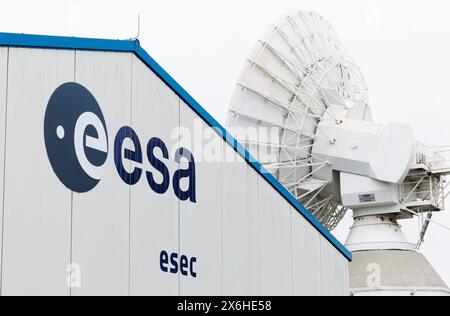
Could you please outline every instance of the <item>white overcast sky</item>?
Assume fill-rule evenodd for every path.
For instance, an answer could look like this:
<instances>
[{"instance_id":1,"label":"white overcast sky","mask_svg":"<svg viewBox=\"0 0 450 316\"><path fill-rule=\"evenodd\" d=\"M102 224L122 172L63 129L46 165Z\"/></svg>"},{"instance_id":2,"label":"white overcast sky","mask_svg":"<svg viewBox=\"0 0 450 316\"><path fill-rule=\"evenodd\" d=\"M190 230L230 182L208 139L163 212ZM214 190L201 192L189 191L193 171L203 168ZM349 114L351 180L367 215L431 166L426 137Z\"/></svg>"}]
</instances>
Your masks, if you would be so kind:
<instances>
[{"instance_id":1,"label":"white overcast sky","mask_svg":"<svg viewBox=\"0 0 450 316\"><path fill-rule=\"evenodd\" d=\"M450 2L442 0L296 0L131 0L125 1L107 0L43 0L35 1L16 0L0 2L0 32L26 33L123 39L134 37L137 32L137 13L141 13L141 44L160 64L218 120L224 123L232 91L243 63L254 43L266 30L269 24L275 21L283 14L298 9L315 11L330 21L366 76L375 120L379 122L399 121L411 124L414 128L418 139L425 142L440 145L450 145L450 20L448 16ZM450 286L450 232L432 224L422 251ZM415 243L417 236L417 222L413 220L403 224L409 238ZM335 233L340 240L344 241L352 220L348 217ZM450 200L446 211L433 218L450 227Z\"/></svg>"}]
</instances>

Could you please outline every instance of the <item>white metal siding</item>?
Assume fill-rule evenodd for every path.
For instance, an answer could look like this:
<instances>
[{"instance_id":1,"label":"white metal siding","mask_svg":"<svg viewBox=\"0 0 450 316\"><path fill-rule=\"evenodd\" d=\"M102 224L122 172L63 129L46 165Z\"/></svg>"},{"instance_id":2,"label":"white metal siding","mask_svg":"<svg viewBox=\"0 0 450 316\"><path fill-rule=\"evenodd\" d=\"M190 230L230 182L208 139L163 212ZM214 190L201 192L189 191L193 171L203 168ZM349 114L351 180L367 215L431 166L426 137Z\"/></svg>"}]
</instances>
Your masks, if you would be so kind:
<instances>
[{"instance_id":1,"label":"white metal siding","mask_svg":"<svg viewBox=\"0 0 450 316\"><path fill-rule=\"evenodd\" d=\"M205 144L199 148L194 147L194 140L179 136L174 130L179 126L189 129L192 135L205 130L206 124L133 54L11 48L9 60L6 169L5 177L3 273L2 294L117 295L290 295L336 294L346 295L348 291L347 260L273 188L228 145L223 146L218 161L210 162L201 161L203 151L208 149ZM43 124L46 105L53 91L62 83L76 81L90 90L98 101L104 114L108 129L109 155L104 177L92 191L83 194L73 193L63 186L53 172L45 151ZM132 187L122 182L115 169L113 154L114 137L121 126L132 126L141 141L144 164L140 181ZM163 195L151 191L144 171L154 172L148 161L146 146L151 137L161 138L169 149L169 160L165 162L170 171L170 189ZM179 201L172 189L173 174L178 169L187 167L186 162L176 163L172 149L182 146L192 151L196 160L196 203ZM197 258L197 278L162 272L159 265L160 253L164 251ZM0 49L0 113L5 113L6 71L6 49ZM81 268L81 288L69 289L66 285L68 263L78 264ZM0 147L3 141L4 118L0 124ZM219 135L213 133L212 137L222 143ZM224 159L235 156L234 162ZM130 169L138 165L128 163ZM162 180L155 171L156 180Z\"/></svg>"},{"instance_id":2,"label":"white metal siding","mask_svg":"<svg viewBox=\"0 0 450 316\"><path fill-rule=\"evenodd\" d=\"M321 250L321 235L316 233L315 228L308 224L304 218L294 209L292 209L292 230L293 242L294 290L294 295L322 295L322 281Z\"/></svg>"},{"instance_id":3,"label":"white metal siding","mask_svg":"<svg viewBox=\"0 0 450 316\"><path fill-rule=\"evenodd\" d=\"M226 150L225 154L235 158L237 162L222 163L222 185L223 233L223 294L227 296L232 295L260 295L260 268L259 251L260 247L259 236L259 214L258 187L258 177L256 173L230 146L226 146Z\"/></svg>"},{"instance_id":4,"label":"white metal siding","mask_svg":"<svg viewBox=\"0 0 450 316\"><path fill-rule=\"evenodd\" d=\"M322 295L327 296L336 296L342 293L349 293L349 290L347 282L347 278L348 272L347 263L346 259L337 256L337 252L335 248L322 236L320 236L321 244L321 264L322 286Z\"/></svg>"},{"instance_id":5,"label":"white metal siding","mask_svg":"<svg viewBox=\"0 0 450 316\"><path fill-rule=\"evenodd\" d=\"M198 201L194 204L188 201L180 203L180 253L192 257L199 258L197 269L202 272L195 278L181 277L180 288L181 295L222 295L222 269L221 265L222 237L221 225L222 211L221 205L222 191L220 162L210 162L196 161L196 186ZM181 102L180 111L180 126L190 129L194 136L194 125L197 124L201 127L200 131L205 129L206 125L187 105ZM200 157L203 148L193 148L194 141L181 138L180 142L183 147L190 149L195 157ZM181 164L182 169L188 168L184 160ZM212 137L220 137L216 135Z\"/></svg>"},{"instance_id":6,"label":"white metal siding","mask_svg":"<svg viewBox=\"0 0 450 316\"><path fill-rule=\"evenodd\" d=\"M260 177L258 180L258 195L260 214L259 222L260 224L259 231L261 252L260 256L261 276L261 294L265 296L270 295L293 295L292 252L291 217L291 209L287 202Z\"/></svg>"},{"instance_id":7,"label":"white metal siding","mask_svg":"<svg viewBox=\"0 0 450 316\"><path fill-rule=\"evenodd\" d=\"M172 192L171 186L165 195L159 195L151 190L144 173L140 182L131 188L131 295L179 295L179 279L177 274L162 273L159 266L159 258L162 250L175 253L179 253L179 201ZM140 61L133 57L133 65L132 126L139 136L142 144L143 155L146 156L146 145L151 137L158 137L163 140L170 149L178 140L178 136L172 139L171 135L173 128L179 125L179 98L154 74ZM169 153L170 159L167 165L172 175L179 165L173 161L173 154ZM144 169L153 171L145 157L144 159L145 165ZM160 173L155 172L156 181L161 181ZM156 150L157 158L162 158L160 152Z\"/></svg>"},{"instance_id":8,"label":"white metal siding","mask_svg":"<svg viewBox=\"0 0 450 316\"><path fill-rule=\"evenodd\" d=\"M6 103L7 81L7 68L8 52L8 48L0 48L0 273L2 268L2 262L1 258L2 250L3 224L3 195L4 165L4 157L5 135L6 111ZM1 286L2 278L0 274L0 296L1 294Z\"/></svg>"},{"instance_id":9,"label":"white metal siding","mask_svg":"<svg viewBox=\"0 0 450 316\"><path fill-rule=\"evenodd\" d=\"M102 180L92 191L81 194L73 193L72 252L72 262L80 266L81 270L81 287L72 289L72 295L93 295L101 293L105 295L129 295L129 207L130 203L129 194L130 188L118 177L114 163L114 153L113 149L115 132L123 126L130 125L131 119L131 54L119 53L91 52L77 51L75 81L89 88L101 107L108 127L109 147L108 162Z\"/></svg>"},{"instance_id":10,"label":"white metal siding","mask_svg":"<svg viewBox=\"0 0 450 316\"><path fill-rule=\"evenodd\" d=\"M66 285L66 268L70 261L71 193L60 182L54 173L47 157L43 134L44 115L47 103L54 90L63 83L74 80L74 51L62 51L10 48L9 59L8 104L6 140L7 144L6 155L4 217L3 282L2 286L4 295L26 294L60 295L69 294L69 289Z\"/></svg>"}]
</instances>

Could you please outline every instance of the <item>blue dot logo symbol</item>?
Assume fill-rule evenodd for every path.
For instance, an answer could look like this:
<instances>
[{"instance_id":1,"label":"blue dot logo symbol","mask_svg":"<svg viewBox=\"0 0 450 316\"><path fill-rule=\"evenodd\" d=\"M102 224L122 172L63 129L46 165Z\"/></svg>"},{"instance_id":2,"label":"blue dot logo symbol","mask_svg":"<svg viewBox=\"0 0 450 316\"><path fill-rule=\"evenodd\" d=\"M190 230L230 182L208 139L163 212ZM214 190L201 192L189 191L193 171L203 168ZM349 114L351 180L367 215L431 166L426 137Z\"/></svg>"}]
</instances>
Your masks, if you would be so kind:
<instances>
[{"instance_id":1,"label":"blue dot logo symbol","mask_svg":"<svg viewBox=\"0 0 450 316\"><path fill-rule=\"evenodd\" d=\"M75 192L82 193L92 190L101 181L106 164L108 153L108 135L104 117L100 107L94 96L82 85L75 83L65 83L56 89L48 102L44 122L44 135L47 154L52 167L59 180L69 189Z\"/></svg>"}]
</instances>

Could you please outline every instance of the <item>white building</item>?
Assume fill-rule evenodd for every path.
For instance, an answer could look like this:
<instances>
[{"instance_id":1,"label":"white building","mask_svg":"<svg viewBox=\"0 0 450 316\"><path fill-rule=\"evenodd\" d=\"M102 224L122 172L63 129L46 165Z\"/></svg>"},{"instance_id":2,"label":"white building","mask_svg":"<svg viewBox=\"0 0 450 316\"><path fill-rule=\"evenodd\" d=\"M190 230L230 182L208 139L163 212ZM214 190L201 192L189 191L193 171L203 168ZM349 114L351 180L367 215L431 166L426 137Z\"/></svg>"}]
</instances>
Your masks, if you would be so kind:
<instances>
[{"instance_id":1,"label":"white building","mask_svg":"<svg viewBox=\"0 0 450 316\"><path fill-rule=\"evenodd\" d=\"M0 34L0 181L1 295L349 295L348 264L351 254L285 189L269 174L180 86L134 41L119 41L7 34ZM206 156L214 139L223 150L211 160ZM210 135L199 148L196 129ZM189 130L193 138L184 137Z\"/></svg>"}]
</instances>

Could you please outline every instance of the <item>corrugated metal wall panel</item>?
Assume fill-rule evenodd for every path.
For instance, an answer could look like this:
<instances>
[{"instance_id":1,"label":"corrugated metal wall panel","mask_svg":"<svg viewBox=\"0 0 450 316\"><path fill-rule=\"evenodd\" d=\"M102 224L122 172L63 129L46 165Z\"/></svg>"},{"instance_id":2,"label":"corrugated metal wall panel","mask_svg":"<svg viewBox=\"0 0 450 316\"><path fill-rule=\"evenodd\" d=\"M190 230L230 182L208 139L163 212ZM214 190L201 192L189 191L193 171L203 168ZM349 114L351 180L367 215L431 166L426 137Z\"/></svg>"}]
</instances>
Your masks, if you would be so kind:
<instances>
[{"instance_id":1,"label":"corrugated metal wall panel","mask_svg":"<svg viewBox=\"0 0 450 316\"><path fill-rule=\"evenodd\" d=\"M258 196L260 216L259 223L260 227L259 229L261 253L260 255L261 277L261 293L263 296L282 295L293 295L292 246L291 221L291 209L289 204L260 177L258 180Z\"/></svg>"},{"instance_id":2,"label":"corrugated metal wall panel","mask_svg":"<svg viewBox=\"0 0 450 316\"><path fill-rule=\"evenodd\" d=\"M179 201L173 192L171 180L167 193L163 195L154 192L150 187L144 171L139 182L131 188L131 295L179 295L179 278L178 274L162 272L159 265L159 258L163 250L170 254L179 252ZM158 79L141 61L133 57L133 83L132 126L141 139L145 170L152 172L157 182L162 184L162 175L148 163L146 146L151 137L157 137L164 141L170 151L178 141L178 133L172 134L179 123L179 98ZM155 156L164 161L172 176L179 166L174 160L173 153L169 152L169 159L162 159L162 153L160 149L155 149Z\"/></svg>"},{"instance_id":3,"label":"corrugated metal wall panel","mask_svg":"<svg viewBox=\"0 0 450 316\"><path fill-rule=\"evenodd\" d=\"M8 48L0 48L0 273L2 268L2 256L1 258L2 250L3 224L3 192L4 187L3 185L4 175L5 135L6 113L7 78L7 74ZM0 274L0 296L1 295L2 279Z\"/></svg>"},{"instance_id":4,"label":"corrugated metal wall panel","mask_svg":"<svg viewBox=\"0 0 450 316\"><path fill-rule=\"evenodd\" d=\"M337 251L324 237L320 236L321 244L321 265L322 287L322 296L339 296L346 295L349 291L347 280L348 273L347 266L348 268L347 260L337 255Z\"/></svg>"},{"instance_id":5,"label":"corrugated metal wall panel","mask_svg":"<svg viewBox=\"0 0 450 316\"><path fill-rule=\"evenodd\" d=\"M72 295L129 295L129 277L129 187L118 177L114 162L114 141L115 133L123 126L130 125L131 119L131 55L124 53L113 53L77 51L75 81L88 88L95 97L101 108L107 124L109 140L109 150L106 168L102 179L96 188L86 193L73 193L72 254L73 263L79 265L81 269L81 288L73 287Z\"/></svg>"},{"instance_id":6,"label":"corrugated metal wall panel","mask_svg":"<svg viewBox=\"0 0 450 316\"><path fill-rule=\"evenodd\" d=\"M3 275L3 295L21 294L68 295L70 290L66 285L66 269L70 261L71 192L65 188L54 174L47 157L43 134L44 115L48 101L56 87L65 82L74 80L74 51L59 51L10 48L9 62L6 167L5 173Z\"/></svg>"},{"instance_id":7,"label":"corrugated metal wall panel","mask_svg":"<svg viewBox=\"0 0 450 316\"><path fill-rule=\"evenodd\" d=\"M260 295L260 268L259 257L260 253L259 228L258 176L254 170L249 167L246 163L230 146L226 145L225 157L232 158L222 163L222 192L223 196L222 200L223 218L223 293L225 296L232 295Z\"/></svg>"},{"instance_id":8,"label":"corrugated metal wall panel","mask_svg":"<svg viewBox=\"0 0 450 316\"><path fill-rule=\"evenodd\" d=\"M292 213L292 227L293 247L294 295L321 295L322 293L321 251L321 242L320 235L316 233L315 229L309 225L306 221L295 209L291 209Z\"/></svg>"},{"instance_id":9,"label":"corrugated metal wall panel","mask_svg":"<svg viewBox=\"0 0 450 316\"><path fill-rule=\"evenodd\" d=\"M196 278L180 276L180 295L222 295L222 211L221 202L222 194L220 157L218 162L206 162L201 160L204 147L199 147L199 143L194 140L194 136L200 137L207 126L187 105L181 102L180 109L180 127L189 129L191 137L180 137L180 145L190 150L197 160L195 169L196 177L196 190L197 200L195 204L188 200L180 202L180 253L189 257L197 257L197 268L199 272ZM181 169L187 169L187 164L185 160L180 164ZM212 135L216 139L220 136Z\"/></svg>"}]
</instances>

